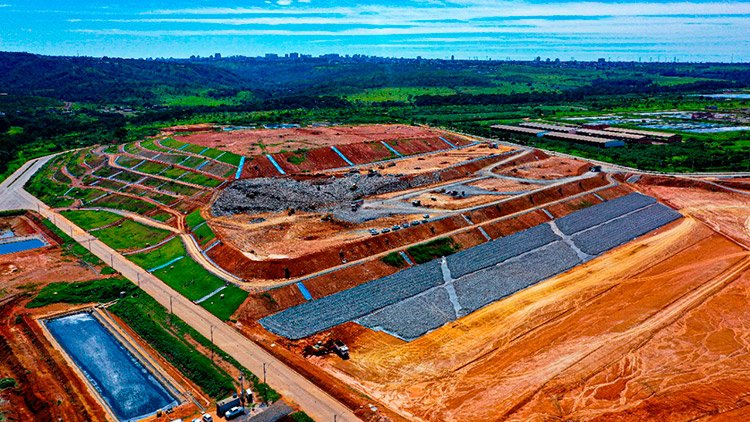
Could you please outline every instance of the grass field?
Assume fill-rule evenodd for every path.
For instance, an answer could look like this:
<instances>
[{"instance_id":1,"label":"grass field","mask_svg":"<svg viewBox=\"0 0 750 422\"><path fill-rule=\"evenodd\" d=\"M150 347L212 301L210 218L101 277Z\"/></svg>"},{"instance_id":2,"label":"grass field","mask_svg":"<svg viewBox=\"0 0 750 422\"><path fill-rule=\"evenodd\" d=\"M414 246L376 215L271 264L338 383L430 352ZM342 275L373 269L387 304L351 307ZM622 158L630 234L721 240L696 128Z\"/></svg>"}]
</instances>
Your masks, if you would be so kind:
<instances>
[{"instance_id":1,"label":"grass field","mask_svg":"<svg viewBox=\"0 0 750 422\"><path fill-rule=\"evenodd\" d=\"M114 226L90 232L96 237L109 246L117 250L126 250L141 249L158 243L170 235L169 231L164 230L147 226L129 219L125 219L120 223ZM74 213L79 211L73 211Z\"/></svg>"},{"instance_id":2,"label":"grass field","mask_svg":"<svg viewBox=\"0 0 750 422\"><path fill-rule=\"evenodd\" d=\"M187 255L187 253L181 240L178 236L158 248L151 251L130 255L127 256L128 259L145 269L150 269L164 264L178 257Z\"/></svg>"},{"instance_id":3,"label":"grass field","mask_svg":"<svg viewBox=\"0 0 750 422\"><path fill-rule=\"evenodd\" d=\"M232 315L240 306L248 296L249 293L235 286L231 285L212 297L201 303L200 305L219 318L225 321L229 319Z\"/></svg>"},{"instance_id":4,"label":"grass field","mask_svg":"<svg viewBox=\"0 0 750 422\"><path fill-rule=\"evenodd\" d=\"M206 221L205 220L201 215L200 211L199 209L192 212L186 216L186 221L185 221L188 227L192 229L193 228L202 223Z\"/></svg>"},{"instance_id":5,"label":"grass field","mask_svg":"<svg viewBox=\"0 0 750 422\"><path fill-rule=\"evenodd\" d=\"M143 201L120 195L113 194L115 195L109 195L103 198L93 202L94 206L105 208L109 208L130 211L139 214L143 214L149 211L156 209L156 205Z\"/></svg>"},{"instance_id":6,"label":"grass field","mask_svg":"<svg viewBox=\"0 0 750 422\"><path fill-rule=\"evenodd\" d=\"M197 300L207 295L225 284L224 281L210 273L190 258L186 257L162 269L153 272L153 274L177 291L189 299L193 301Z\"/></svg>"},{"instance_id":7,"label":"grass field","mask_svg":"<svg viewBox=\"0 0 750 422\"><path fill-rule=\"evenodd\" d=\"M61 211L61 214L78 226L86 230L102 227L123 219L120 215L105 211L83 210L77 211Z\"/></svg>"},{"instance_id":8,"label":"grass field","mask_svg":"<svg viewBox=\"0 0 750 422\"><path fill-rule=\"evenodd\" d=\"M126 279L121 277L110 278L77 283L52 283L44 287L33 300L27 304L27 308L35 308L45 306L49 304L58 303L83 304L87 303L108 302L116 299L120 296L120 292L132 293L136 290L136 286Z\"/></svg>"},{"instance_id":9,"label":"grass field","mask_svg":"<svg viewBox=\"0 0 750 422\"><path fill-rule=\"evenodd\" d=\"M225 284L225 282L209 272L189 257L180 238L174 238L155 250L126 256L128 259L145 269L155 268L165 264L179 257L184 257L164 268L154 271L153 274L174 289L192 301L202 298ZM224 296L223 300L219 294L200 304L219 318L227 320L242 303L249 294L243 290L231 285L221 291Z\"/></svg>"},{"instance_id":10,"label":"grass field","mask_svg":"<svg viewBox=\"0 0 750 422\"><path fill-rule=\"evenodd\" d=\"M61 230L50 221L45 219L42 224L63 240L61 247L66 255L72 256L90 265L99 266L105 263ZM102 273L111 273L111 268L105 267L102 271Z\"/></svg>"},{"instance_id":11,"label":"grass field","mask_svg":"<svg viewBox=\"0 0 750 422\"><path fill-rule=\"evenodd\" d=\"M198 243L202 245L208 241L214 239L216 236L208 224L205 224L193 231L193 233Z\"/></svg>"},{"instance_id":12,"label":"grass field","mask_svg":"<svg viewBox=\"0 0 750 422\"><path fill-rule=\"evenodd\" d=\"M54 158L46 163L25 185L24 189L51 207L63 207L70 206L74 201L73 199L64 197L65 193L69 190L69 185L58 182L53 175L57 172L58 167L64 165L68 155L66 154Z\"/></svg>"}]
</instances>

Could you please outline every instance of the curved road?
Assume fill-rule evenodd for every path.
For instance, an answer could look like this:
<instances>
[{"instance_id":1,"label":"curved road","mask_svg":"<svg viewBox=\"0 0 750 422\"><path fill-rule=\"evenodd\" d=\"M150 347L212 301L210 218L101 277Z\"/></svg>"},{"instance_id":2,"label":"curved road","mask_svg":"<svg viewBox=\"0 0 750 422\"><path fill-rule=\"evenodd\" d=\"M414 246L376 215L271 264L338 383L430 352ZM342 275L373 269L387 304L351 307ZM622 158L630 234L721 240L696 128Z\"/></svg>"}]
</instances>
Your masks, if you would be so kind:
<instances>
[{"instance_id":1,"label":"curved road","mask_svg":"<svg viewBox=\"0 0 750 422\"><path fill-rule=\"evenodd\" d=\"M309 415L317 421L355 421L359 420L350 409L234 329L201 307L193 303L138 266L128 260L120 254L69 221L24 190L23 185L37 170L53 156L49 156L28 162L2 183L0 183L0 210L27 209L37 211L86 248L139 286L147 293L168 309L171 305L173 313L207 338L213 338L215 345L256 374L262 373L264 362L270 369L267 373L267 382L289 400L299 405Z\"/></svg>"}]
</instances>

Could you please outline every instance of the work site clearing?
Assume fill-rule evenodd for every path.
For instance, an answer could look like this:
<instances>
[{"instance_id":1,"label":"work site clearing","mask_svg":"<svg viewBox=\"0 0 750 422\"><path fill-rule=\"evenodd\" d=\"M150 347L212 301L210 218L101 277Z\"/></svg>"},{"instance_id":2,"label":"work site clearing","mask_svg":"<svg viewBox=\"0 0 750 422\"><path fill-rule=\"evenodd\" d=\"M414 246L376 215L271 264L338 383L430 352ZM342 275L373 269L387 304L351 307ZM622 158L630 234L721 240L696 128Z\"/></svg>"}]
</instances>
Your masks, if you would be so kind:
<instances>
[{"instance_id":1,"label":"work site clearing","mask_svg":"<svg viewBox=\"0 0 750 422\"><path fill-rule=\"evenodd\" d=\"M365 419L482 421L487 420L693 419L722 413L733 418L747 417L750 364L747 334L750 288L750 203L746 178L661 176L636 173L571 157L430 128L398 125L227 130L205 126L195 133L169 130L154 138L120 146L97 147L61 156L38 174L52 181L52 187L27 187L69 219L96 220L86 230L226 322L331 393ZM340 350L337 341L349 346L346 360L328 353ZM130 233L141 242L116 240L118 233Z\"/></svg>"}]
</instances>

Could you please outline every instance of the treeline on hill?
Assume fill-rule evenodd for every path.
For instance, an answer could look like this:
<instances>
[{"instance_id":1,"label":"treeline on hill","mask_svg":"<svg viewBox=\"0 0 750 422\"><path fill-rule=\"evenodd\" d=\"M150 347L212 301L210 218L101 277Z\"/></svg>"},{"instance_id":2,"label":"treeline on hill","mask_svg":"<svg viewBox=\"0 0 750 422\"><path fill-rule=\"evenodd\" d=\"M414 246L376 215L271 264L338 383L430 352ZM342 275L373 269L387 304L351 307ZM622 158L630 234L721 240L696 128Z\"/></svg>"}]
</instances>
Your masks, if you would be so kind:
<instances>
[{"instance_id":1,"label":"treeline on hill","mask_svg":"<svg viewBox=\"0 0 750 422\"><path fill-rule=\"evenodd\" d=\"M542 115L545 107L584 107L590 110L604 110L635 106L657 100L675 107L687 98L687 94L747 86L750 75L750 66L722 64L569 63L370 59L337 59L273 60L239 57L220 59L158 60L76 57L56 57L0 52L0 180L28 159L72 148L130 140L155 133L160 126L203 120L231 124L253 124L316 121L355 123L391 121L437 124L470 130L483 130L483 125L468 125L453 117L468 110L486 120L488 115L518 118L530 106L536 115ZM369 89L405 89L415 93L392 99L365 101L355 96ZM181 95L192 100L180 102Z\"/></svg>"},{"instance_id":2,"label":"treeline on hill","mask_svg":"<svg viewBox=\"0 0 750 422\"><path fill-rule=\"evenodd\" d=\"M746 66L709 64L567 63L478 61L410 60L374 59L366 60L313 58L302 60L271 60L243 57L222 59L158 60L78 57L56 57L0 52L0 91L17 95L46 97L66 101L138 105L158 104L155 89L167 87L175 92L203 92L213 97L230 96L242 90L250 90L262 99L290 96L333 96L363 89L390 87L492 87L501 82L530 83L539 75L564 79L584 78L579 88L592 93L653 92L669 92L702 89L700 85L659 86L652 82L661 77L709 78L719 82L705 87L731 87L750 80L750 70ZM560 90L567 91L566 84L560 84Z\"/></svg>"}]
</instances>

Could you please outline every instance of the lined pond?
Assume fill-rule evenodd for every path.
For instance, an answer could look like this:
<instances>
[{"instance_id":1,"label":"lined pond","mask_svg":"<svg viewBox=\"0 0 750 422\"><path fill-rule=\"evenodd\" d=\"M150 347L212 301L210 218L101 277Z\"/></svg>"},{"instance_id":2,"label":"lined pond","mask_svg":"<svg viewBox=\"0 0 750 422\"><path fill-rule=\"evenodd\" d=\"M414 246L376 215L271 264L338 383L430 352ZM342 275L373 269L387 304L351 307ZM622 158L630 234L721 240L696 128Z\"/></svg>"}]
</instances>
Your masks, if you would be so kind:
<instances>
[{"instance_id":1,"label":"lined pond","mask_svg":"<svg viewBox=\"0 0 750 422\"><path fill-rule=\"evenodd\" d=\"M0 255L2 255L24 251L43 247L47 245L45 242L38 238L31 238L27 239L15 241L11 241L0 243Z\"/></svg>"},{"instance_id":2,"label":"lined pond","mask_svg":"<svg viewBox=\"0 0 750 422\"><path fill-rule=\"evenodd\" d=\"M44 323L52 335L97 391L115 416L121 421L140 419L157 411L177 404L177 400L111 332L98 320L88 312L79 313L48 320Z\"/></svg>"}]
</instances>

